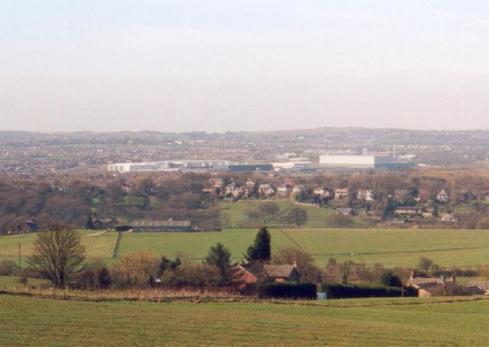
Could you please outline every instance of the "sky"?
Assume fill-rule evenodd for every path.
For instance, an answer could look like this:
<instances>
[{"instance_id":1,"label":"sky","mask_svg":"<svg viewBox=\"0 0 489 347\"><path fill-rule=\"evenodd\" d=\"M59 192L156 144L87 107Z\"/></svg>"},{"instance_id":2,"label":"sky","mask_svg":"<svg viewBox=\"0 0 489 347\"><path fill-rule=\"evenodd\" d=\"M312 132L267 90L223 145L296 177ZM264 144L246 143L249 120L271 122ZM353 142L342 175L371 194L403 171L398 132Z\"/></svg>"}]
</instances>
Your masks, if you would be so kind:
<instances>
[{"instance_id":1,"label":"sky","mask_svg":"<svg viewBox=\"0 0 489 347\"><path fill-rule=\"evenodd\" d=\"M211 132L355 126L375 128L446 129L489 129L489 0L479 0L132 0L0 0L0 130L59 131L119 131L123 130L192 131L207 131Z\"/></svg>"}]
</instances>

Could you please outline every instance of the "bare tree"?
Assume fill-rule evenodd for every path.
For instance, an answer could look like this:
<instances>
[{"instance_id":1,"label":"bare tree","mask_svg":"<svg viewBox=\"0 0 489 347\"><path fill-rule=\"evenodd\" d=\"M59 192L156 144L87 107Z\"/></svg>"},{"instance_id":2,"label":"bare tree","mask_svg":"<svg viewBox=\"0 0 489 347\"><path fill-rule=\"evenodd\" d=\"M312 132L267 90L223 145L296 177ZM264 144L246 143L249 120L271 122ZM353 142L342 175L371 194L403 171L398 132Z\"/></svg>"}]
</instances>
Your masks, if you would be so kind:
<instances>
[{"instance_id":1,"label":"bare tree","mask_svg":"<svg viewBox=\"0 0 489 347\"><path fill-rule=\"evenodd\" d=\"M37 237L34 243L34 251L32 256L28 258L29 268L42 277L51 281L56 287L61 288L65 287L69 279L80 271L83 262L85 258L85 249L81 243L81 238L79 234L73 230L58 224L50 226L49 231L38 233Z\"/></svg>"}]
</instances>

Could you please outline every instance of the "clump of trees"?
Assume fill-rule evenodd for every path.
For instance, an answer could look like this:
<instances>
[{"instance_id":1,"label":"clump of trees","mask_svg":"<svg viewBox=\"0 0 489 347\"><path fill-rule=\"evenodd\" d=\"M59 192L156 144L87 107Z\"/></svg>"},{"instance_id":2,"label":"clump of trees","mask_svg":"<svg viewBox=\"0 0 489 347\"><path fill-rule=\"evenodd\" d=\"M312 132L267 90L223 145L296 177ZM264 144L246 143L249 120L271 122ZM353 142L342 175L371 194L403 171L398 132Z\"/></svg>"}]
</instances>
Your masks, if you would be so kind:
<instances>
[{"instance_id":1,"label":"clump of trees","mask_svg":"<svg viewBox=\"0 0 489 347\"><path fill-rule=\"evenodd\" d=\"M208 175L180 174L169 176L146 174L138 174L125 177L114 177L110 175L101 178L89 180L80 176L68 176L62 179L47 179L42 178L24 179L4 177L0 191L0 233L47 230L50 224L61 223L77 228L94 228L92 217L111 218L122 221L141 219L189 219L203 230L220 230L220 212L215 203L215 198L210 194L203 191L208 179Z\"/></svg>"}]
</instances>

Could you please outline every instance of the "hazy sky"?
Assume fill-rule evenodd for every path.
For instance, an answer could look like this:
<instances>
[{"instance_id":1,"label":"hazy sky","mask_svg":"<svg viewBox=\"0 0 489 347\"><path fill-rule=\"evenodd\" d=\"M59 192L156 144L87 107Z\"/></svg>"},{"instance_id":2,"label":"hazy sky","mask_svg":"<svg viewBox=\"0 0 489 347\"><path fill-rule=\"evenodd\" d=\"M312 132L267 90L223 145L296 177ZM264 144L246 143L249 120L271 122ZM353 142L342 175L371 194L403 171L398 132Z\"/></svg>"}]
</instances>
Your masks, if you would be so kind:
<instances>
[{"instance_id":1,"label":"hazy sky","mask_svg":"<svg viewBox=\"0 0 489 347\"><path fill-rule=\"evenodd\" d=\"M462 129L489 128L489 0L479 0L132 0L0 0L0 130L20 129L41 131L108 130L216 131L306 128L325 126L345 126Z\"/></svg>"}]
</instances>

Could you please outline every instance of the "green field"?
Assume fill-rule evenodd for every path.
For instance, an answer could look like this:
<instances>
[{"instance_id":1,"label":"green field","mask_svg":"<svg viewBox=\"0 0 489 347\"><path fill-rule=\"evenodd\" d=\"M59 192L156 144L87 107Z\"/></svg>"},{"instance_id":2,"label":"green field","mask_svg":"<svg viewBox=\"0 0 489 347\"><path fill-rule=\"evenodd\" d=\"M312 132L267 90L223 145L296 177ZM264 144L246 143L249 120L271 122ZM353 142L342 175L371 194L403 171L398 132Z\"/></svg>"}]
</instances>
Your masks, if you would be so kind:
<instances>
[{"instance_id":1,"label":"green field","mask_svg":"<svg viewBox=\"0 0 489 347\"><path fill-rule=\"evenodd\" d=\"M86 231L84 230L79 232L82 234L82 242L86 249L87 255L90 258L96 258L105 259L112 258L117 237L117 233L113 232L95 231ZM7 259L18 261L19 249L19 243L21 247L21 254L23 258L32 254L32 245L36 235L34 232L29 234L25 234L0 236L0 260Z\"/></svg>"},{"instance_id":2,"label":"green field","mask_svg":"<svg viewBox=\"0 0 489 347\"><path fill-rule=\"evenodd\" d=\"M0 276L0 290L5 290L20 289L25 287L25 285L20 282L20 278L15 276ZM53 285L47 280L33 278L29 278L27 284L30 285L38 287L40 286L45 287L49 287Z\"/></svg>"},{"instance_id":3,"label":"green field","mask_svg":"<svg viewBox=\"0 0 489 347\"><path fill-rule=\"evenodd\" d=\"M417 230L329 229L271 229L272 241L272 251L284 247L301 247L313 255L319 265L324 265L332 257L342 260L351 259L357 262L363 262L371 264L381 263L387 266L415 266L421 256L432 258L435 262L443 266L476 266L482 264L489 263L489 232L478 230ZM252 243L256 233L254 229L234 229L221 232L210 232L194 234L170 233L155 234L151 233L132 233L124 234L121 244L120 253L123 254L140 250L148 250L156 254L162 254L168 256L183 254L194 260L201 260L207 253L209 247L217 242L221 242L230 249L236 261L240 260L248 245Z\"/></svg>"},{"instance_id":4,"label":"green field","mask_svg":"<svg viewBox=\"0 0 489 347\"><path fill-rule=\"evenodd\" d=\"M284 247L301 247L313 255L319 265L324 265L331 256L341 261L349 259L370 264L381 263L387 266L401 266L410 267L415 266L421 256L429 257L442 266L455 266L466 267L489 263L489 231L483 230L418 230L384 229L380 230L370 229L270 229L272 237L272 251ZM257 231L256 229L230 229L219 232L183 233L123 233L118 254L122 255L137 251L145 250L153 253L157 256L163 255L170 257L180 255L198 262L203 259L211 246L220 241L231 250L235 261L239 261L248 246L252 243ZM89 258L111 259L117 236L116 232L93 232L83 231L83 242L86 246ZM29 255L34 234L0 237L0 259L9 259L16 260L17 246L21 242L24 256Z\"/></svg>"},{"instance_id":5,"label":"green field","mask_svg":"<svg viewBox=\"0 0 489 347\"><path fill-rule=\"evenodd\" d=\"M487 316L489 300L438 304L411 299L411 305L399 298L396 305L392 305L393 300L376 299L358 300L351 306L348 301L338 300L329 305L315 307L295 304L248 303L207 303L203 304L177 303L61 301L2 295L0 299L0 323L2 330L0 337L0 346L79 346L83 345L142 346L182 346L186 345L217 346L241 345L246 346L261 346L388 345L486 346L489 339L489 323Z\"/></svg>"},{"instance_id":6,"label":"green field","mask_svg":"<svg viewBox=\"0 0 489 347\"><path fill-rule=\"evenodd\" d=\"M307 213L308 218L305 227L312 228L319 228L327 226L327 219L333 212L333 208L320 208L305 204L299 204L295 203L291 200L276 200L275 202L280 208L280 214L272 220L269 224L282 226L286 224L285 217L290 209L298 207L304 209ZM223 219L223 225L227 228L241 228L250 224L249 220L246 214L247 210L256 210L261 205L265 203L264 201L250 200L242 200L232 203L222 202L219 206Z\"/></svg>"}]
</instances>

